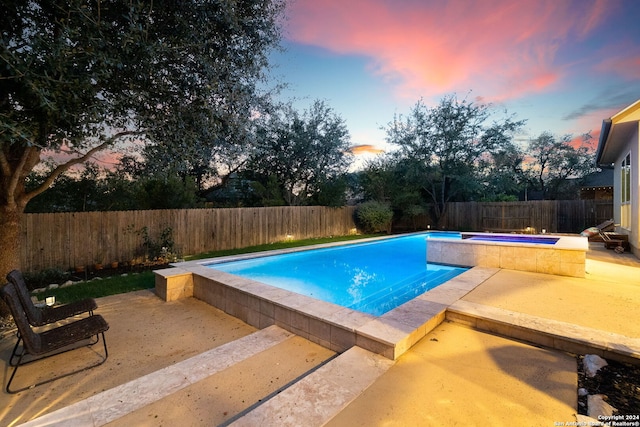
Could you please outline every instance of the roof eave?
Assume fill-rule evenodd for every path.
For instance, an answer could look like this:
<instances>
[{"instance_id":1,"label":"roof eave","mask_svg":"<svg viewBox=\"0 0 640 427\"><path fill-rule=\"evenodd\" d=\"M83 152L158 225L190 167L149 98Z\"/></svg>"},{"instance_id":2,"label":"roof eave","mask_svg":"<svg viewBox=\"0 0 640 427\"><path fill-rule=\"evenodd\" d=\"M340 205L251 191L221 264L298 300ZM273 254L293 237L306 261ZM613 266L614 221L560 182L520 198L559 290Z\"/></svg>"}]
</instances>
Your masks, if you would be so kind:
<instances>
[{"instance_id":1,"label":"roof eave","mask_svg":"<svg viewBox=\"0 0 640 427\"><path fill-rule=\"evenodd\" d=\"M597 167L605 168L612 166L609 164L601 164L601 160L603 155L605 146L608 139L612 124L612 119L604 119L602 124L596 156L595 162Z\"/></svg>"}]
</instances>

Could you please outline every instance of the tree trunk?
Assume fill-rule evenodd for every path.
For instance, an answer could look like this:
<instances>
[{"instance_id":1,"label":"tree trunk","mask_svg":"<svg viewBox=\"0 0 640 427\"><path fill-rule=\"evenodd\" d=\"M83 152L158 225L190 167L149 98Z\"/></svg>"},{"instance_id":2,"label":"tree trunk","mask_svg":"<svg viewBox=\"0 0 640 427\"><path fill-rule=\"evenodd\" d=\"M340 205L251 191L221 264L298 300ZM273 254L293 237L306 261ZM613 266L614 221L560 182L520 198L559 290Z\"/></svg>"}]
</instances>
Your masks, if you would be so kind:
<instances>
[{"instance_id":1,"label":"tree trunk","mask_svg":"<svg viewBox=\"0 0 640 427\"><path fill-rule=\"evenodd\" d=\"M5 284L7 275L12 269L21 269L20 244L20 236L21 218L23 213L21 209L16 207L14 208L3 206L0 209L0 283ZM0 301L0 316L4 317L10 313L4 301Z\"/></svg>"},{"instance_id":2,"label":"tree trunk","mask_svg":"<svg viewBox=\"0 0 640 427\"><path fill-rule=\"evenodd\" d=\"M448 213L449 205L446 201L440 211L440 216L437 223L439 229L443 229L445 227L449 225L446 221L446 217Z\"/></svg>"}]
</instances>

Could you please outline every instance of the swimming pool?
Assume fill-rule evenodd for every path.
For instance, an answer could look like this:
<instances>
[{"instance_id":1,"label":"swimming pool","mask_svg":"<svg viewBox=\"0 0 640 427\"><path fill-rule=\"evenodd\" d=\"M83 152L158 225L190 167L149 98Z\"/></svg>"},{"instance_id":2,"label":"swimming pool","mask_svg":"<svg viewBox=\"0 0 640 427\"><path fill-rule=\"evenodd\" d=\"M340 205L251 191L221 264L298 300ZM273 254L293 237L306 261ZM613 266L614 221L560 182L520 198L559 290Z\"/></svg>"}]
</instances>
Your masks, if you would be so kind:
<instances>
[{"instance_id":1,"label":"swimming pool","mask_svg":"<svg viewBox=\"0 0 640 427\"><path fill-rule=\"evenodd\" d=\"M555 245L514 242L481 241L457 238L446 238L439 232L431 232L427 239L424 232L421 237L426 244L428 264L471 267L457 276L378 316L342 306L212 268L217 263L232 262L259 257L264 258L319 249L352 246L354 243L333 243L304 248L279 249L260 254L233 255L222 259L195 260L172 264L171 268L154 271L156 278L156 292L160 298L169 301L192 297L199 299L259 329L276 325L337 352L344 352L355 345L395 360L445 319L445 312L449 306L462 298L502 268L584 277L585 254L588 249L587 238L561 235ZM399 238L390 236L370 239L357 244L381 242Z\"/></svg>"},{"instance_id":2,"label":"swimming pool","mask_svg":"<svg viewBox=\"0 0 640 427\"><path fill-rule=\"evenodd\" d=\"M381 315L464 272L467 268L427 263L426 233L417 234L372 242L351 244L336 247L206 265L211 268L356 310L377 316Z\"/></svg>"}]
</instances>

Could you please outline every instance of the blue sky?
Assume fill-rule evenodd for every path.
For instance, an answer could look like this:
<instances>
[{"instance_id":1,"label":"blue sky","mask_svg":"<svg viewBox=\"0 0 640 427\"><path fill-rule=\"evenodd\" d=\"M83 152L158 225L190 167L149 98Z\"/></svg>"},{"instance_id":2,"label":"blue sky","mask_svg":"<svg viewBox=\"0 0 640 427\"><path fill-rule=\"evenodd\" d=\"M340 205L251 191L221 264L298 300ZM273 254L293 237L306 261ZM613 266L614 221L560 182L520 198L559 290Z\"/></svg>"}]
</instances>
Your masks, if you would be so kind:
<instances>
[{"instance_id":1,"label":"blue sky","mask_svg":"<svg viewBox=\"0 0 640 427\"><path fill-rule=\"evenodd\" d=\"M518 140L525 142L546 130L558 135L571 134L577 137L590 130L596 144L602 121L640 98L640 0L325 0L293 0L288 4L283 45L286 51L273 54L273 75L288 85L281 95L282 99L294 99L298 109L307 108L315 98L324 100L345 120L351 134L351 142L364 153L390 149L384 140L385 132L380 129L392 120L395 114L406 114L420 98L431 107L447 94L491 104L499 111L505 110L528 122Z\"/></svg>"}]
</instances>

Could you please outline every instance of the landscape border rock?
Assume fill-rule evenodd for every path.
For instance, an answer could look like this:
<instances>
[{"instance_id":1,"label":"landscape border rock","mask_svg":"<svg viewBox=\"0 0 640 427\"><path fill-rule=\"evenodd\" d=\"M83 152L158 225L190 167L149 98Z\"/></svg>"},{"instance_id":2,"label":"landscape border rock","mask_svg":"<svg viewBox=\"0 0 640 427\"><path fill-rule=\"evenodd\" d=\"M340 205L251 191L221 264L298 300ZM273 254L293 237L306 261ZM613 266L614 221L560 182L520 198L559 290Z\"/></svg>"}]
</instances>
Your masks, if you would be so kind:
<instances>
[{"instance_id":1,"label":"landscape border rock","mask_svg":"<svg viewBox=\"0 0 640 427\"><path fill-rule=\"evenodd\" d=\"M592 378L596 375L599 370L608 365L607 361L601 357L597 355L593 354L588 354L584 356L583 361L585 373L588 377Z\"/></svg>"}]
</instances>

